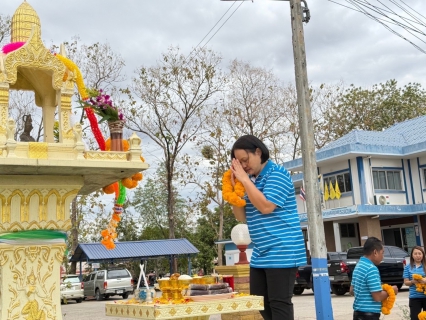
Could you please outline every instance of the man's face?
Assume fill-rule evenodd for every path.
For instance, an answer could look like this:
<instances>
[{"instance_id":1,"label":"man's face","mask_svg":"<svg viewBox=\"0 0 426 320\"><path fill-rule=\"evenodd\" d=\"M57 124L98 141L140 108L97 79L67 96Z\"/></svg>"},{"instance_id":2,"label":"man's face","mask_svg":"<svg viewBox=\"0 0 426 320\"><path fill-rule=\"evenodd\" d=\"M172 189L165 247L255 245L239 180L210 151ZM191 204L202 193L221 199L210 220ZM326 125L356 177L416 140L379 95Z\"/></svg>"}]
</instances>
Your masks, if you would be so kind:
<instances>
[{"instance_id":1,"label":"man's face","mask_svg":"<svg viewBox=\"0 0 426 320\"><path fill-rule=\"evenodd\" d=\"M374 250L372 260L375 265L379 265L383 260L384 256L384 249L382 248L379 250Z\"/></svg>"}]
</instances>

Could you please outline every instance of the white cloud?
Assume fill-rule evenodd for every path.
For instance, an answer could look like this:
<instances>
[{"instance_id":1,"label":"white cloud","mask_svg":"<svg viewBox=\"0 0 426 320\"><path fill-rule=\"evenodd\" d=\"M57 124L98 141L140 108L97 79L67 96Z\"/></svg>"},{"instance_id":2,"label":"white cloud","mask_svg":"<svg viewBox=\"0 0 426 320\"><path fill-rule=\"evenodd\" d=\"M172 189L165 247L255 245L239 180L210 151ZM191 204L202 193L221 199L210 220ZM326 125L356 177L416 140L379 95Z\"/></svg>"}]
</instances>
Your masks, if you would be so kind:
<instances>
[{"instance_id":1,"label":"white cloud","mask_svg":"<svg viewBox=\"0 0 426 320\"><path fill-rule=\"evenodd\" d=\"M38 13L42 24L42 37L47 42L51 41L58 43L69 40L73 35L79 35L84 43L102 42L107 41L126 59L128 77L139 65L152 65L170 45L179 45L183 51L189 53L200 41L233 3L232 1L206 0L167 0L145 1L130 0L112 1L91 0L87 1L77 0L65 2L60 1L38 0L29 2ZM425 85L424 75L426 70L425 55L374 21L361 14L327 1L307 0L313 18L305 27L305 34L309 81L315 84L342 80L346 83L354 83L358 85L370 85L393 78L397 79L401 84L409 82L419 82ZM232 60L236 58L271 69L285 82L294 82L294 74L289 1L245 1L227 23L208 44L212 49L222 54L225 66ZM1 13L12 15L23 0L10 0L2 2ZM420 12L425 12L426 2L419 0L414 0L409 3ZM237 1L227 16L242 3ZM344 0L335 0L342 4L349 5Z\"/></svg>"}]
</instances>

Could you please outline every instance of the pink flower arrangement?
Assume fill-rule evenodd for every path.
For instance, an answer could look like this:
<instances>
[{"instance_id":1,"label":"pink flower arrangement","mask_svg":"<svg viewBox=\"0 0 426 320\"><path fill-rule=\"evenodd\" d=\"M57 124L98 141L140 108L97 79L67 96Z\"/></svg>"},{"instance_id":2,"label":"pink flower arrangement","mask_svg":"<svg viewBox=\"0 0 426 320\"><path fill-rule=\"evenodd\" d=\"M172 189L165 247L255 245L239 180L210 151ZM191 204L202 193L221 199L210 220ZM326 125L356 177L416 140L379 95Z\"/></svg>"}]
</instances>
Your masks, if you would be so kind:
<instances>
[{"instance_id":1,"label":"pink flower arrangement","mask_svg":"<svg viewBox=\"0 0 426 320\"><path fill-rule=\"evenodd\" d=\"M111 121L124 120L124 116L121 110L114 106L112 100L110 96L104 93L102 89L96 90L98 89L88 89L89 99L85 101L82 101L82 107L87 108L91 108L95 113L101 117L100 123L104 121Z\"/></svg>"}]
</instances>

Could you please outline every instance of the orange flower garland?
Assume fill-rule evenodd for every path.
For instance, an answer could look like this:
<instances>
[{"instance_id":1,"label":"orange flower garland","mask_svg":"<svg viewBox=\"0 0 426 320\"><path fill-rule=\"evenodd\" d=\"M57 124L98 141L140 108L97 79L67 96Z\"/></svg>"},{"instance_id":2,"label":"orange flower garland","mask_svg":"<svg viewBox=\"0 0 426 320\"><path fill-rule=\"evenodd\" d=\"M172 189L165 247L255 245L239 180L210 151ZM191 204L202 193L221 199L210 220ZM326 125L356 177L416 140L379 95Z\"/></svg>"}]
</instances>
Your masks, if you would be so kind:
<instances>
[{"instance_id":1,"label":"orange flower garland","mask_svg":"<svg viewBox=\"0 0 426 320\"><path fill-rule=\"evenodd\" d=\"M422 311L422 312L418 314L418 319L421 320L426 320L426 311Z\"/></svg>"},{"instance_id":2,"label":"orange flower garland","mask_svg":"<svg viewBox=\"0 0 426 320\"><path fill-rule=\"evenodd\" d=\"M383 284L382 287L383 290L387 292L388 296L387 299L386 299L382 301L382 305L381 312L385 315L389 315L394 305L396 298L395 292L392 286L388 284Z\"/></svg>"},{"instance_id":3,"label":"orange flower garland","mask_svg":"<svg viewBox=\"0 0 426 320\"><path fill-rule=\"evenodd\" d=\"M231 205L239 207L243 207L246 205L246 201L241 197L243 197L245 193L245 189L243 185L240 181L236 180L235 179L235 184L234 188L232 185L231 178L231 170L227 170L223 175L222 182L222 192L224 200L231 204Z\"/></svg>"},{"instance_id":4,"label":"orange flower garland","mask_svg":"<svg viewBox=\"0 0 426 320\"><path fill-rule=\"evenodd\" d=\"M415 286L416 286L416 290L417 292L421 292L425 294L426 294L426 284L422 283L416 283ZM413 274L413 279L418 281L423 279L423 276L419 274Z\"/></svg>"}]
</instances>

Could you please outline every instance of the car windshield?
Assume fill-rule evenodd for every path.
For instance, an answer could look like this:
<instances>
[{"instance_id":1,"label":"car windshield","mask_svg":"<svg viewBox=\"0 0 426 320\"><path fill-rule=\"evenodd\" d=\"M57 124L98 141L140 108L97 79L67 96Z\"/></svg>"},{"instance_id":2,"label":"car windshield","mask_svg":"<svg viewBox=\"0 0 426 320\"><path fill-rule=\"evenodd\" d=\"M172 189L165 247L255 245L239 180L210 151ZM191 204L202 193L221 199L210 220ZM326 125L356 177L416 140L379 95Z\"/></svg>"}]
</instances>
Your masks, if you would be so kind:
<instances>
[{"instance_id":1,"label":"car windshield","mask_svg":"<svg viewBox=\"0 0 426 320\"><path fill-rule=\"evenodd\" d=\"M77 277L65 277L67 278L63 278L63 282L78 283L80 283L80 279Z\"/></svg>"},{"instance_id":2,"label":"car windshield","mask_svg":"<svg viewBox=\"0 0 426 320\"><path fill-rule=\"evenodd\" d=\"M130 277L130 276L127 270L109 270L107 273L107 279L111 279L126 278Z\"/></svg>"}]
</instances>

